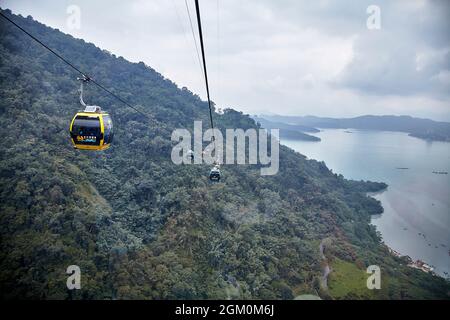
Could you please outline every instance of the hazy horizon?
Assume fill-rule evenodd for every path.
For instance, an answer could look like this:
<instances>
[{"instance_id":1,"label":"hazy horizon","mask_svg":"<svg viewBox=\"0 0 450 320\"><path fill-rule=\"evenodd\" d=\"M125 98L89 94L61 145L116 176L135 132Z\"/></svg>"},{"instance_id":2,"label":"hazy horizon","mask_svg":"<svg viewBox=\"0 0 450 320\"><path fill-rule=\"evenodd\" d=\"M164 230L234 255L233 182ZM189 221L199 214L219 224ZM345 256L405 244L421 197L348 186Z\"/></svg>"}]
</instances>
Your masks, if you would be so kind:
<instances>
[{"instance_id":1,"label":"hazy horizon","mask_svg":"<svg viewBox=\"0 0 450 320\"><path fill-rule=\"evenodd\" d=\"M431 120L437 122L441 122L450 123L450 121L441 120L437 120L429 118L412 116L413 115L401 114L396 115L392 114L363 114L352 116L341 116L343 117L335 116L325 116L327 115L320 116L312 114L289 114L265 113L261 113L259 114L254 114L254 116L262 117L266 116L271 117L275 116L290 117L314 117L323 118L344 119L349 119L368 116L381 117L385 116L406 117L411 117L416 119L427 120Z\"/></svg>"}]
</instances>

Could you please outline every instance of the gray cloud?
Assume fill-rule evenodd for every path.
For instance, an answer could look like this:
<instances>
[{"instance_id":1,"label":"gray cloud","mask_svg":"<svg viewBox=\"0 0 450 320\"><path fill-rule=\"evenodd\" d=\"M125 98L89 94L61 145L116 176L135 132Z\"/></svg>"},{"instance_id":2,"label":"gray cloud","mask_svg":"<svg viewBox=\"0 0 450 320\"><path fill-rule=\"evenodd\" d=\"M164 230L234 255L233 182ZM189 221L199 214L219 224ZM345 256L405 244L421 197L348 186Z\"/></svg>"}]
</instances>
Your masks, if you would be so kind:
<instances>
[{"instance_id":1,"label":"gray cloud","mask_svg":"<svg viewBox=\"0 0 450 320\"><path fill-rule=\"evenodd\" d=\"M364 93L379 95L425 95L431 98L448 99L450 92L450 29L448 25L448 19L445 13L449 13L449 2L437 2L436 4L428 5L424 3L409 7L404 3L382 9L383 21L382 30L374 31L367 30L359 34L354 43L352 60L336 80L337 84L349 87Z\"/></svg>"},{"instance_id":2,"label":"gray cloud","mask_svg":"<svg viewBox=\"0 0 450 320\"><path fill-rule=\"evenodd\" d=\"M450 121L449 25L450 1L362 1L236 0L211 1L201 1L209 74L213 98L219 107L232 107L250 113L312 114L331 116L351 116L363 114L407 114ZM32 15L35 19L90 42L134 62L143 61L182 86L186 86L203 97L205 92L183 0L89 1L85 0L59 1L4 0L1 5L23 15ZM82 29L68 30L66 8L72 4L80 5L82 15ZM366 29L367 7L376 3L381 9L381 30ZM194 14L193 0L188 0Z\"/></svg>"}]
</instances>

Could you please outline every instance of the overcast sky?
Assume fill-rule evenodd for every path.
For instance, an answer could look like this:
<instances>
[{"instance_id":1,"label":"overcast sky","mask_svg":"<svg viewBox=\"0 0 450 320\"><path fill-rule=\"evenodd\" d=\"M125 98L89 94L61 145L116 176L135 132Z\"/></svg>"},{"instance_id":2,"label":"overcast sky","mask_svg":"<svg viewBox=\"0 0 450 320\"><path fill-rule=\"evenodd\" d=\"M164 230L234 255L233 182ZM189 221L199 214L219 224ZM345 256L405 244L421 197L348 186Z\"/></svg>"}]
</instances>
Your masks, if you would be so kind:
<instances>
[{"instance_id":1,"label":"overcast sky","mask_svg":"<svg viewBox=\"0 0 450 320\"><path fill-rule=\"evenodd\" d=\"M233 0L200 0L212 99L222 108L229 107L252 114L273 113L290 115L351 116L367 114L405 114L450 122L450 1L415 1L411 0L385 1L374 0L368 1ZM205 91L184 0L127 0L101 1L7 0L0 2L1 7L23 15L31 15L37 20L78 38L82 38L133 62L143 61L168 78L205 98ZM380 29L368 29L366 22L370 15L366 10L373 3L380 8L381 18ZM71 5L78 5L81 13L80 29L69 28L67 8ZM187 0L196 29L194 0Z\"/></svg>"}]
</instances>

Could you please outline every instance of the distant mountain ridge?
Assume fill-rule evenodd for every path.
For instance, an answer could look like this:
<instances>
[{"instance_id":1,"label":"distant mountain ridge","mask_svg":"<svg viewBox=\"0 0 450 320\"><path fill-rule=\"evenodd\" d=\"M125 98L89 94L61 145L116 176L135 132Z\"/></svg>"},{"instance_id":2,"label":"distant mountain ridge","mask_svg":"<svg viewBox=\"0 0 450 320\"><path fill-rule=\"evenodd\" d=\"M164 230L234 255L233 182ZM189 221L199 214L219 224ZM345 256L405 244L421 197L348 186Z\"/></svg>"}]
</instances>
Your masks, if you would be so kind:
<instances>
[{"instance_id":1,"label":"distant mountain ridge","mask_svg":"<svg viewBox=\"0 0 450 320\"><path fill-rule=\"evenodd\" d=\"M323 128L337 128L346 129L348 128L370 130L393 131L405 132L412 136L426 140L443 141L450 141L450 123L434 121L429 119L416 118L409 116L403 116L385 115L381 116L367 115L351 118L336 118L309 116L293 116L271 115L262 115L258 117L274 122L279 122L291 125L299 125L308 127Z\"/></svg>"},{"instance_id":2,"label":"distant mountain ridge","mask_svg":"<svg viewBox=\"0 0 450 320\"><path fill-rule=\"evenodd\" d=\"M289 124L281 122L273 122L266 119L255 116L252 118L264 128L267 129L280 129L280 138L296 140L313 141L321 141L321 139L315 136L304 133L305 132L317 133L317 132L321 131L315 128L307 126L294 124Z\"/></svg>"}]
</instances>

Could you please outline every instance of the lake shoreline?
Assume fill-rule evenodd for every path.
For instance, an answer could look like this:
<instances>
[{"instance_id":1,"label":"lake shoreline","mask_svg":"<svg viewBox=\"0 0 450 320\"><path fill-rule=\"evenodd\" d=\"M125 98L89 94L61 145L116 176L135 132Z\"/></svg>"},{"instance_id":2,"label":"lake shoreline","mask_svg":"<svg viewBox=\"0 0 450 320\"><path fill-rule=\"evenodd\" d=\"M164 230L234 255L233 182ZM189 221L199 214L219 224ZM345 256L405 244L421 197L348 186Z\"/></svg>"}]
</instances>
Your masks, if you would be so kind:
<instances>
[{"instance_id":1,"label":"lake shoreline","mask_svg":"<svg viewBox=\"0 0 450 320\"><path fill-rule=\"evenodd\" d=\"M421 268L425 264L435 267L434 271L437 276L447 279L450 272L450 259L448 250L450 246L450 227L448 222L450 217L450 178L448 174L437 174L433 172L450 172L450 150L448 142L427 142L404 133L385 131L352 130L352 134L348 134L342 129L326 129L317 134L322 140L320 144L308 142L287 140L281 139L280 143L311 159L324 162L334 173L343 175L347 180L382 181L388 184L387 188L374 192L368 192L367 195L379 201L383 209L383 213L370 216L370 222L380 234L383 243L403 256L411 256L411 267Z\"/></svg>"},{"instance_id":2,"label":"lake shoreline","mask_svg":"<svg viewBox=\"0 0 450 320\"><path fill-rule=\"evenodd\" d=\"M430 264L420 259L414 260L408 255L395 250L385 243L381 236L380 243L381 245L385 246L392 255L399 258L405 258L409 260L408 266L412 268L418 269L424 272L429 273L434 275L445 279L449 279L449 276L445 277L445 276L434 272L434 267ZM387 191L388 187L383 189L375 192L367 192L366 195L380 201L381 205L383 208L383 212L378 214L371 215L371 220L369 224L370 225L374 226L377 230L379 232L376 225L372 223L372 217L379 217L384 214L384 209L383 202L374 197L383 193Z\"/></svg>"}]
</instances>

